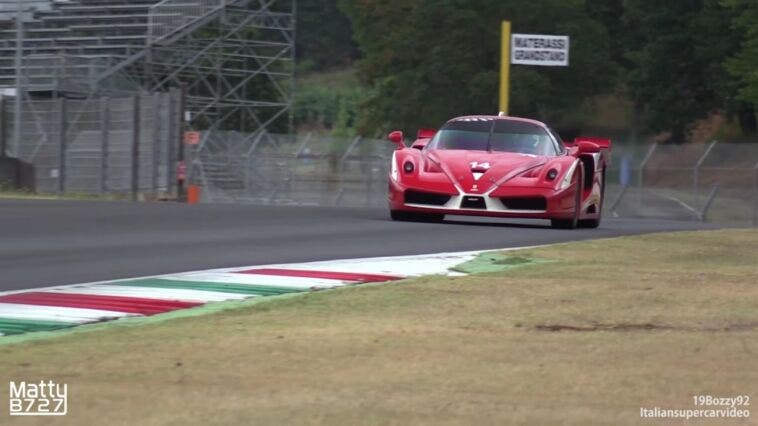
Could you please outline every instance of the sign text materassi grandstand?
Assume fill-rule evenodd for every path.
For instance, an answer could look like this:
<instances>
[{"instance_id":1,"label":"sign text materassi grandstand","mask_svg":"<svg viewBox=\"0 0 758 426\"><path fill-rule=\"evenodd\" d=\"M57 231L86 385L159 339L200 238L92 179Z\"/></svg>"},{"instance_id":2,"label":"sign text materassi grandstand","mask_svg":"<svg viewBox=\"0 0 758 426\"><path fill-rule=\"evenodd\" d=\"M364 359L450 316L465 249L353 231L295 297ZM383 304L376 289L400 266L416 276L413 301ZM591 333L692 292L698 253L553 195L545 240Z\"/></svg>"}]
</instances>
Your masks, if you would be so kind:
<instances>
[{"instance_id":1,"label":"sign text materassi grandstand","mask_svg":"<svg viewBox=\"0 0 758 426\"><path fill-rule=\"evenodd\" d=\"M569 37L556 35L518 34L512 34L511 39L511 64L516 64L546 66L568 66L569 62Z\"/></svg>"}]
</instances>

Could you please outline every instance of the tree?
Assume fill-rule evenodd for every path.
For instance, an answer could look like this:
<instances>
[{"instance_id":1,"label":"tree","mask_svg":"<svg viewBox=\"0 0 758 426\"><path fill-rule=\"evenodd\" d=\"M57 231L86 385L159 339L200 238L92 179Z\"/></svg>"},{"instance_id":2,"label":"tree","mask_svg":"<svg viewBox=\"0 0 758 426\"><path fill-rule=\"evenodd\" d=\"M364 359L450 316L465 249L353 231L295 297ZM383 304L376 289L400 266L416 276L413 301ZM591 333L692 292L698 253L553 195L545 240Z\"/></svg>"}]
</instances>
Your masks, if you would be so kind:
<instances>
[{"instance_id":1,"label":"tree","mask_svg":"<svg viewBox=\"0 0 758 426\"><path fill-rule=\"evenodd\" d=\"M661 2L657 0L629 0L624 3L623 26L632 34L620 48L626 50L622 54L632 62L626 80L626 91L632 100L643 107L645 124L652 131L671 131L671 141L684 142L691 126L695 121L728 104L730 89L723 63L735 42L735 33L730 31L731 13L716 0L678 0L674 2Z\"/></svg>"},{"instance_id":2,"label":"tree","mask_svg":"<svg viewBox=\"0 0 758 426\"><path fill-rule=\"evenodd\" d=\"M737 112L743 131L748 134L755 133L758 128L755 111L758 106L758 73L756 69L758 65L758 3L746 0L725 0L722 4L727 7L734 13L732 21L732 28L742 35L739 51L726 63L729 74L736 78L736 99L740 102L737 108Z\"/></svg>"},{"instance_id":3,"label":"tree","mask_svg":"<svg viewBox=\"0 0 758 426\"><path fill-rule=\"evenodd\" d=\"M359 52L353 39L350 22L347 18L336 6L336 0L309 0L298 3L296 49L297 59L306 71L319 71L352 63L357 57Z\"/></svg>"},{"instance_id":4,"label":"tree","mask_svg":"<svg viewBox=\"0 0 758 426\"><path fill-rule=\"evenodd\" d=\"M456 115L496 112L499 79L500 21L512 20L514 32L526 33L567 34L571 36L571 67L559 68L514 66L512 70L511 110L512 114L566 122L571 120L591 96L607 90L614 85L615 67L610 59L607 33L603 25L588 16L582 0L541 0L530 2L514 0L340 0L339 6L350 19L364 58L359 64L360 77L372 90L372 94L363 106L360 128L364 133L393 128L413 129L435 126Z\"/></svg>"}]
</instances>

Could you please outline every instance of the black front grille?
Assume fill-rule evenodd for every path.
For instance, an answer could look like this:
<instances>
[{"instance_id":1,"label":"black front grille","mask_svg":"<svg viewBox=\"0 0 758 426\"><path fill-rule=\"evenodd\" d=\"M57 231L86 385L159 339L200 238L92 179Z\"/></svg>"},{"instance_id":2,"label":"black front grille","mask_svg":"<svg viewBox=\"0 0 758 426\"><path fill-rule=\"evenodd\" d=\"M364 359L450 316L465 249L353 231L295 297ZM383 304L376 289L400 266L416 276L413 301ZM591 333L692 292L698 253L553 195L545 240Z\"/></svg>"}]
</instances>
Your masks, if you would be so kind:
<instances>
[{"instance_id":1,"label":"black front grille","mask_svg":"<svg viewBox=\"0 0 758 426\"><path fill-rule=\"evenodd\" d=\"M422 204L440 206L444 205L450 200L451 196L449 195L433 193L423 192L419 191L407 190L405 193L405 203L410 204Z\"/></svg>"},{"instance_id":2,"label":"black front grille","mask_svg":"<svg viewBox=\"0 0 758 426\"><path fill-rule=\"evenodd\" d=\"M464 196L464 197L461 203L461 208L476 209L486 209L486 206L484 198L479 196Z\"/></svg>"},{"instance_id":3,"label":"black front grille","mask_svg":"<svg viewBox=\"0 0 758 426\"><path fill-rule=\"evenodd\" d=\"M507 210L524 210L543 211L547 209L547 200L543 197L503 197L499 199Z\"/></svg>"}]
</instances>

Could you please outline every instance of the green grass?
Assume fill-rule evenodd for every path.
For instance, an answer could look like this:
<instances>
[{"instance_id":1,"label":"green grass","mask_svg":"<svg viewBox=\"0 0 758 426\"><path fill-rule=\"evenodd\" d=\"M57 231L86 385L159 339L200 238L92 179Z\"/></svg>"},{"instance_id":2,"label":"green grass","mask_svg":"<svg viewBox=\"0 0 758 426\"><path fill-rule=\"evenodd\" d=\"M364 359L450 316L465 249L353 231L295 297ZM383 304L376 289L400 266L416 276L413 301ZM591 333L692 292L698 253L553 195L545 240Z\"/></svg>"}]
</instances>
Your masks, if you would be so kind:
<instances>
[{"instance_id":1,"label":"green grass","mask_svg":"<svg viewBox=\"0 0 758 426\"><path fill-rule=\"evenodd\" d=\"M208 315L130 326L116 325L87 332L63 333L61 337L0 346L0 381L52 379L70 384L69 414L60 424L453 424L639 424L639 407L692 408L692 395L758 395L756 360L758 345L758 229L735 230L660 234L563 244L508 253L511 258L541 262L501 265L503 271L460 277L430 277L285 297ZM46 419L4 419L13 424L47 424Z\"/></svg>"}]
</instances>

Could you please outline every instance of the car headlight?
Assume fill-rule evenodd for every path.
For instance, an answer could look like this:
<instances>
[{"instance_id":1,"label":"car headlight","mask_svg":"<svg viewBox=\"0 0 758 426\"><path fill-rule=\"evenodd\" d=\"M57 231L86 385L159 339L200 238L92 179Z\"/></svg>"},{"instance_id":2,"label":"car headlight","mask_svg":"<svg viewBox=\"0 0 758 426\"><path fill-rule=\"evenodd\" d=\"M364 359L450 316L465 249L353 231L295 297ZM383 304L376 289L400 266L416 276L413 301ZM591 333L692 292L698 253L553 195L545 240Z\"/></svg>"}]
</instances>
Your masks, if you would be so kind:
<instances>
[{"instance_id":1,"label":"car headlight","mask_svg":"<svg viewBox=\"0 0 758 426\"><path fill-rule=\"evenodd\" d=\"M573 163L571 167L569 168L561 182L559 188L561 190L568 188L570 185L578 163L578 161Z\"/></svg>"},{"instance_id":2,"label":"car headlight","mask_svg":"<svg viewBox=\"0 0 758 426\"><path fill-rule=\"evenodd\" d=\"M391 163L391 177L394 181L398 181L399 176L396 157L394 151L393 153Z\"/></svg>"}]
</instances>

